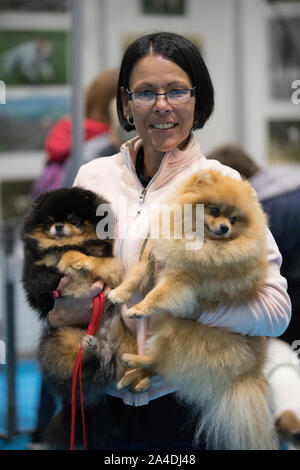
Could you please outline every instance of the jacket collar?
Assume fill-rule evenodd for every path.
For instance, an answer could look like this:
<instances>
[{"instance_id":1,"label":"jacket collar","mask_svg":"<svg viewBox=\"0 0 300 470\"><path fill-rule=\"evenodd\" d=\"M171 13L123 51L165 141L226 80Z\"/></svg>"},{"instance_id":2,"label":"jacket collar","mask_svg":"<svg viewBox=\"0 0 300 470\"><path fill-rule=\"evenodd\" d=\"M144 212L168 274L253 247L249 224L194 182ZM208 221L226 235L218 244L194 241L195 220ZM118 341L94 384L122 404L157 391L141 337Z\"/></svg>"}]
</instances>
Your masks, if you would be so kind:
<instances>
[{"instance_id":1,"label":"jacket collar","mask_svg":"<svg viewBox=\"0 0 300 470\"><path fill-rule=\"evenodd\" d=\"M172 174L172 170L177 171L181 168L183 169L201 156L200 147L192 133L190 139L184 150L180 150L177 148L165 153L158 171L151 180L155 179L155 186L158 186L160 182L165 180L165 171L168 170L168 172ZM120 149L122 157L128 169L136 175L135 165L137 156L137 154L143 143L141 137L136 136L122 145Z\"/></svg>"}]
</instances>

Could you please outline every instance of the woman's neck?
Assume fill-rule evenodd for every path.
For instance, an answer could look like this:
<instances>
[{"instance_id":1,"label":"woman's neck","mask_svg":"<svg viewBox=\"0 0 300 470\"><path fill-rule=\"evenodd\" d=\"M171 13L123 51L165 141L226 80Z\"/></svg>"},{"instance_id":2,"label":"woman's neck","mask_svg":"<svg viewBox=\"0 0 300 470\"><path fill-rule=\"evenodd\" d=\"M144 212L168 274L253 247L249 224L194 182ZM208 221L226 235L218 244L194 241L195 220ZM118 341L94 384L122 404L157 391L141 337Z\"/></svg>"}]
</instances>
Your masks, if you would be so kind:
<instances>
[{"instance_id":1,"label":"woman's neck","mask_svg":"<svg viewBox=\"0 0 300 470\"><path fill-rule=\"evenodd\" d=\"M144 176L148 176L153 177L157 172L159 168L165 153L165 152L151 150L150 152L144 145L144 157L143 172ZM190 134L180 143L182 144L178 145L178 149L182 151L186 148L190 140L191 134Z\"/></svg>"},{"instance_id":2,"label":"woman's neck","mask_svg":"<svg viewBox=\"0 0 300 470\"><path fill-rule=\"evenodd\" d=\"M163 158L164 154L164 152L159 152L151 153L151 156L147 155L148 154L144 152L144 156L143 175L153 177L157 172L159 168Z\"/></svg>"}]
</instances>

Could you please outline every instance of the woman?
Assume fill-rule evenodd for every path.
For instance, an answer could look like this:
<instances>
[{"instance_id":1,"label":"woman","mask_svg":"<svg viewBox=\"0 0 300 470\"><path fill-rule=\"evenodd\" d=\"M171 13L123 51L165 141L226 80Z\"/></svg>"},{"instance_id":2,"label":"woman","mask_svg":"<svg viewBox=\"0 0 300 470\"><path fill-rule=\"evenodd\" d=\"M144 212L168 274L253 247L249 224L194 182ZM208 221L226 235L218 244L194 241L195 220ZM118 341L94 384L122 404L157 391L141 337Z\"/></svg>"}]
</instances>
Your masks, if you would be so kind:
<instances>
[{"instance_id":1,"label":"woman","mask_svg":"<svg viewBox=\"0 0 300 470\"><path fill-rule=\"evenodd\" d=\"M125 143L117 155L93 161L81 167L74 184L99 192L111 202L119 223L119 236L116 240L115 251L127 269L137 261L143 241L147 233L146 213L151 204L162 201L165 195L176 184L199 169L216 168L227 174L238 177L234 171L212 160L208 161L201 153L192 131L203 127L213 110L213 88L209 74L200 53L188 40L178 35L169 33L157 33L142 37L129 46L124 56L120 71L117 101L120 122L126 130L136 129L138 136ZM188 411L177 402L173 392L156 376L149 391L135 395L127 391L107 390L110 411L111 433L103 447L109 449L192 449L193 427L187 425ZM228 308L224 306L213 313L201 314L201 322L214 326L223 327L244 335L278 336L286 329L290 316L290 304L286 289L286 282L280 275L281 256L270 234L269 239L269 274L264 290L257 301L242 308ZM92 286L85 299L80 302L67 298L58 299L49 317L52 327L81 324L89 320L91 313L92 299L104 286L99 282ZM143 320L128 319L125 310L122 315L127 326L136 332L139 352L143 351L145 328ZM124 215L124 206L120 201L127 203L126 234L120 222ZM69 279L63 277L59 287L63 289ZM138 302L135 297L128 307ZM134 237L139 232L140 238Z\"/></svg>"}]
</instances>

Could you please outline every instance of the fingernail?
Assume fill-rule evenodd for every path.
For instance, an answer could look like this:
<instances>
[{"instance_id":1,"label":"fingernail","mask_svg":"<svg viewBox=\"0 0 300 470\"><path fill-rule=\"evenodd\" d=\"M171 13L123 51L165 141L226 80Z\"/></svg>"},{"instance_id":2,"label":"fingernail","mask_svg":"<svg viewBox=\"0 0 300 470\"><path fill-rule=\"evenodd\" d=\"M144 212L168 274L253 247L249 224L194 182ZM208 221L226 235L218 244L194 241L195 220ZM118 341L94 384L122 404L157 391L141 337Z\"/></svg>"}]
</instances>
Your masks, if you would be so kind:
<instances>
[{"instance_id":1,"label":"fingernail","mask_svg":"<svg viewBox=\"0 0 300 470\"><path fill-rule=\"evenodd\" d=\"M94 283L93 286L94 289L100 289L102 291L104 287L104 283L100 282L102 281L98 281Z\"/></svg>"}]
</instances>

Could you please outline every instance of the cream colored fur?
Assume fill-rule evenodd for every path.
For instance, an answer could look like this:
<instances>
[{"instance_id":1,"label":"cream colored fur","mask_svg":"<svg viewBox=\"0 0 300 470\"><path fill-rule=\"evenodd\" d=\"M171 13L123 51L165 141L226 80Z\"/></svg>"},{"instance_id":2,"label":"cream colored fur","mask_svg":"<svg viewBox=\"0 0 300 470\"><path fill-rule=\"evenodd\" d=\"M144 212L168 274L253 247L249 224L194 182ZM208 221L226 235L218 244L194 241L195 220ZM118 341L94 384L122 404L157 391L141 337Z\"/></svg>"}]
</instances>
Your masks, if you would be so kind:
<instances>
[{"instance_id":1,"label":"cream colored fur","mask_svg":"<svg viewBox=\"0 0 300 470\"><path fill-rule=\"evenodd\" d=\"M141 302L128 311L128 316L135 318L149 317L150 334L145 357L127 353L122 357L127 366L163 376L171 384L176 387L178 396L191 406L196 415L200 415L194 441L199 441L201 433L205 432L208 447L216 449L277 449L272 416L269 407L269 390L263 371L266 352L266 340L262 337L247 337L215 327L209 327L201 324L201 312L215 310L220 302L230 305L239 304L253 300L262 286L267 268L266 253L266 219L253 190L247 182L235 180L216 171L201 171L187 180L182 186L168 201L180 204L204 204L204 244L200 250L186 250L186 239L177 240L151 239L139 263L128 274L120 286L110 292L110 299L117 303L125 302L137 291L141 291L146 280L153 276L153 258L162 268L155 285ZM130 377L124 376L119 383L120 388L130 385ZM221 224L229 227L225 235L220 233ZM218 217L212 215L212 207L220 209ZM200 317L200 322L194 321Z\"/></svg>"}]
</instances>

